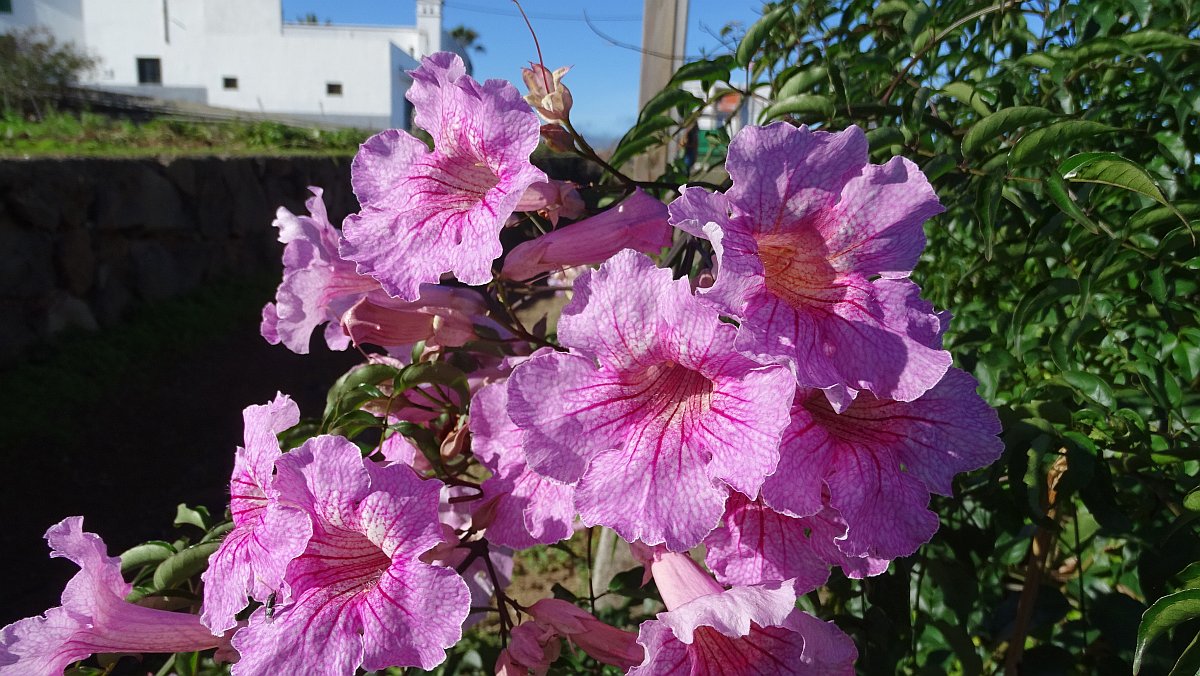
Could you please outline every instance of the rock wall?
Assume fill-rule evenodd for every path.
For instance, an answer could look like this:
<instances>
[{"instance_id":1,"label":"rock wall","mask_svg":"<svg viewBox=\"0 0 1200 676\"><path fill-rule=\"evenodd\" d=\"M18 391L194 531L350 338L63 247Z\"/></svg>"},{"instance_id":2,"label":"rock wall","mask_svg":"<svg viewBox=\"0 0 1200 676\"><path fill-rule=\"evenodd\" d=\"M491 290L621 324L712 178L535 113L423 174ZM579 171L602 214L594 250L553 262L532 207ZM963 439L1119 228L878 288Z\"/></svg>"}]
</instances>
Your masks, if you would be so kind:
<instances>
[{"instance_id":1,"label":"rock wall","mask_svg":"<svg viewBox=\"0 0 1200 676\"><path fill-rule=\"evenodd\" d=\"M138 303L166 298L195 288L210 279L281 270L281 247L270 224L279 205L302 214L309 184L322 186L333 223L358 208L349 186L349 157L223 158L142 159L138 160L76 159L0 160L0 364L12 361L30 346L69 328L98 329L112 324Z\"/></svg>"}]
</instances>

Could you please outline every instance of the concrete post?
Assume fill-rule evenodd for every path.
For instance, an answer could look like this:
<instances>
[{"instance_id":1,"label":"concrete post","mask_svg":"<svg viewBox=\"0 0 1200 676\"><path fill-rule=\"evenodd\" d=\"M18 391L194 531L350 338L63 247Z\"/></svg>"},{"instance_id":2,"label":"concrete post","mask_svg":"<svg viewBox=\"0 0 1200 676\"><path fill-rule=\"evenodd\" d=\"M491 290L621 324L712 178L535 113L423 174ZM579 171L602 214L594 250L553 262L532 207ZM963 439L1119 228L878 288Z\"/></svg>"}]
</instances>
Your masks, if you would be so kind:
<instances>
[{"instance_id":1,"label":"concrete post","mask_svg":"<svg viewBox=\"0 0 1200 676\"><path fill-rule=\"evenodd\" d=\"M639 92L639 111L656 94L663 89L674 73L683 64L687 29L688 0L644 0L641 76ZM660 148L635 160L633 167L633 177L639 180L653 180L665 170L668 159L674 157L674 148Z\"/></svg>"}]
</instances>

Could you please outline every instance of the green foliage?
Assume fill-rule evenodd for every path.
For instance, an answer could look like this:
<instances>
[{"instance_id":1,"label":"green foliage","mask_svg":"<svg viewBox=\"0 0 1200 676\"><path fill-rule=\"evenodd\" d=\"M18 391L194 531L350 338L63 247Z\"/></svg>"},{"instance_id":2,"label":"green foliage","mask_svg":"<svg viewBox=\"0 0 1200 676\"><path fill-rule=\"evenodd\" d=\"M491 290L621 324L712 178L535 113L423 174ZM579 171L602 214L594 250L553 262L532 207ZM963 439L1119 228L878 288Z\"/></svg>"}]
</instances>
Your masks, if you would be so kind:
<instances>
[{"instance_id":1,"label":"green foliage","mask_svg":"<svg viewBox=\"0 0 1200 676\"><path fill-rule=\"evenodd\" d=\"M0 35L0 111L29 111L39 115L43 114L65 87L73 83L95 66L95 59L84 53L72 43L59 44L49 31L41 27L21 28Z\"/></svg>"},{"instance_id":2,"label":"green foliage","mask_svg":"<svg viewBox=\"0 0 1200 676\"><path fill-rule=\"evenodd\" d=\"M0 117L0 156L92 156L117 157L157 155L218 154L317 154L352 155L368 134L364 131L349 129L327 130L292 126L270 121L238 121L206 122L167 118L159 118L140 123L88 113L48 112L35 120L10 109Z\"/></svg>"},{"instance_id":3,"label":"green foliage","mask_svg":"<svg viewBox=\"0 0 1200 676\"><path fill-rule=\"evenodd\" d=\"M973 373L1004 422L1005 455L992 468L961 478L952 497L933 498L943 526L931 544L877 578L857 581L836 577L807 603L855 635L862 673L989 673L1021 667L1022 673L1129 673L1138 655L1142 675L1185 673L1200 657L1193 614L1159 611L1196 579L1178 572L1200 557L1194 494L1200 458L1200 309L1195 221L1200 214L1198 110L1200 106L1200 16L1192 2L1108 0L1087 3L949 0L931 5L919 0L770 2L741 39L733 56L744 70L723 70L721 56L680 68L668 91L653 100L616 152L622 158L658 144L678 144L700 113L700 99L679 89L688 80L701 82L706 104L737 90L759 124L781 119L836 131L854 123L867 130L873 162L904 155L923 167L947 211L926 225L929 245L915 276L928 299L956 314L946 341L961 367ZM675 161L659 180L665 185L722 179L719 156L690 169ZM653 120L673 115L675 127Z\"/></svg>"}]
</instances>

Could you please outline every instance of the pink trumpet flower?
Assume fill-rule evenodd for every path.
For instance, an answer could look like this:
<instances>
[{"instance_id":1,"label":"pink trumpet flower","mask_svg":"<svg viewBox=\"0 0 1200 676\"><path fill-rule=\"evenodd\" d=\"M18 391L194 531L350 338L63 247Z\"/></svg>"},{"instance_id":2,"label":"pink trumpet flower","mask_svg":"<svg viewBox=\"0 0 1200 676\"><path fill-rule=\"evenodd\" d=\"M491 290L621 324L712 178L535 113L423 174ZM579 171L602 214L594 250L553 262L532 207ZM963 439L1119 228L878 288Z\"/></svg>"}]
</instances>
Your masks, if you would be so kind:
<instances>
[{"instance_id":1,"label":"pink trumpet flower","mask_svg":"<svg viewBox=\"0 0 1200 676\"><path fill-rule=\"evenodd\" d=\"M730 496L721 526L706 538L706 562L718 581L727 585L749 585L791 579L797 594L804 594L824 584L828 578L831 565L839 565L848 577L861 578L880 574L887 569L889 560L848 556L836 547L836 540L843 537L847 529L835 510L828 508L815 515L798 518L779 513L762 504L761 500L752 501L737 492Z\"/></svg>"},{"instance_id":2,"label":"pink trumpet flower","mask_svg":"<svg viewBox=\"0 0 1200 676\"><path fill-rule=\"evenodd\" d=\"M48 610L44 615L18 621L0 630L0 676L60 676L69 665L94 654L191 652L222 646L227 640L213 635L197 615L152 609L124 601L133 587L122 579L119 560L108 556L104 542L99 536L82 530L83 517L78 516L65 519L48 530L45 537L52 548L51 557L64 557L79 565L81 570L67 584L62 595L62 605Z\"/></svg>"},{"instance_id":3,"label":"pink trumpet flower","mask_svg":"<svg viewBox=\"0 0 1200 676\"><path fill-rule=\"evenodd\" d=\"M862 393L841 413L837 413L819 391L800 391L794 401L791 424L783 435L778 469L762 486L762 501L774 510L798 517L813 515L831 506L848 528L845 534L834 539L839 550L848 556L893 559L911 554L937 530L939 517L927 508L931 492L951 496L953 476L994 463L1002 451L999 420L995 411L976 393L976 380L966 373L953 367L937 385L913 402L900 402Z\"/></svg>"},{"instance_id":4,"label":"pink trumpet flower","mask_svg":"<svg viewBox=\"0 0 1200 676\"><path fill-rule=\"evenodd\" d=\"M567 226L518 245L507 255L500 277L516 280L529 279L543 273L574 266L601 263L623 249L631 249L647 253L656 253L671 244L672 231L667 219L668 213L665 205L638 188L634 193L615 206L597 215Z\"/></svg>"},{"instance_id":5,"label":"pink trumpet flower","mask_svg":"<svg viewBox=\"0 0 1200 676\"><path fill-rule=\"evenodd\" d=\"M357 446L341 437L318 436L277 460L275 484L281 502L303 509L313 523L313 533L305 550L289 564L282 584L291 592L287 600L269 610L261 606L232 641L241 658L233 668L234 675L311 673L350 676L356 669L377 670L395 666L418 666L428 670L445 659L445 648L457 642L471 602L467 585L453 570L428 564L420 557L443 540L438 515L440 481L423 481L408 467L399 463L383 467L363 459Z\"/></svg>"},{"instance_id":6,"label":"pink trumpet flower","mask_svg":"<svg viewBox=\"0 0 1200 676\"><path fill-rule=\"evenodd\" d=\"M537 623L553 629L558 635L565 637L597 661L624 669L629 669L643 660L643 649L637 644L635 635L604 623L591 614L564 600L548 598L537 601L527 610Z\"/></svg>"},{"instance_id":7,"label":"pink trumpet flower","mask_svg":"<svg viewBox=\"0 0 1200 676\"><path fill-rule=\"evenodd\" d=\"M275 400L266 405L247 407L244 412L245 446L237 450L234 469L230 482L231 501L230 506L234 526L210 559L208 568L202 576L204 587L203 622L215 633L222 633L236 626L236 614L247 606L247 597L263 602L279 591L288 564L305 549L312 534L312 525L307 515L297 508L280 503L273 483L276 461L283 455L277 438L278 434L299 422L299 408L285 395L277 394Z\"/></svg>"},{"instance_id":8,"label":"pink trumpet flower","mask_svg":"<svg viewBox=\"0 0 1200 676\"><path fill-rule=\"evenodd\" d=\"M531 68L522 68L522 78L530 93L523 98L549 122L564 122L569 116L573 101L570 90L562 83L562 79L571 67L565 66L551 71L541 64L531 64Z\"/></svg>"},{"instance_id":9,"label":"pink trumpet flower","mask_svg":"<svg viewBox=\"0 0 1200 676\"><path fill-rule=\"evenodd\" d=\"M499 232L529 186L548 178L528 160L539 139L539 121L511 83L491 79L481 85L467 75L463 61L455 54L443 52L424 58L420 67L410 73L414 81L407 95L415 108L415 122L434 138L433 152L421 141L404 132L390 129L370 138L361 147L352 164L352 185L363 209L344 220L341 255L357 263L358 272L377 278L389 295L408 301L417 300L421 283L437 283L443 273L450 272L467 285L481 285L492 279L491 263L502 253Z\"/></svg>"},{"instance_id":10,"label":"pink trumpet flower","mask_svg":"<svg viewBox=\"0 0 1200 676\"><path fill-rule=\"evenodd\" d=\"M559 218L575 219L584 213L585 205L574 184L570 182L551 179L547 182L533 184L525 192L514 210L521 212L537 212L546 217L553 225L557 225Z\"/></svg>"},{"instance_id":11,"label":"pink trumpet flower","mask_svg":"<svg viewBox=\"0 0 1200 676\"><path fill-rule=\"evenodd\" d=\"M716 283L702 295L741 323L736 347L756 359L780 359L793 369L799 385L831 390L831 399L844 406L857 390L869 390L879 397L910 402L935 385L951 364L950 355L928 336L941 319L916 301L917 287L907 280L924 246L923 221L943 210L923 173L909 160L897 157L882 165L868 164L865 134L856 126L834 134L777 122L765 127L746 127L730 143L727 167L734 184L725 195L688 187L670 206L672 223L690 234L711 240L718 265Z\"/></svg>"},{"instance_id":12,"label":"pink trumpet flower","mask_svg":"<svg viewBox=\"0 0 1200 676\"><path fill-rule=\"evenodd\" d=\"M754 495L777 464L779 437L787 423L793 379L779 364L764 365L739 354L734 350L734 327L721 321L716 311L693 296L687 279L673 280L670 270L656 268L647 256L624 249L596 270L583 272L575 283L573 300L564 310L557 329L560 342L573 351L539 353L515 368L508 382L509 416L523 430L526 461L536 473L575 486L575 505L584 523L610 526L625 538L685 550L697 545L719 522L729 488Z\"/></svg>"},{"instance_id":13,"label":"pink trumpet flower","mask_svg":"<svg viewBox=\"0 0 1200 676\"><path fill-rule=\"evenodd\" d=\"M490 542L523 550L538 544L549 544L569 538L573 534L574 500L574 487L543 476L531 470L526 463L523 448L524 433L510 419L507 410L507 381L500 381L485 386L476 393L471 402L470 426L473 451L483 465L494 474L481 485L486 500L476 503L476 514L488 514L487 536Z\"/></svg>"},{"instance_id":14,"label":"pink trumpet flower","mask_svg":"<svg viewBox=\"0 0 1200 676\"><path fill-rule=\"evenodd\" d=\"M320 325L328 322L324 337L331 350L345 350L349 342L340 324L341 315L369 292L381 288L375 280L357 273L353 262L342 260L338 254L338 233L329 222L320 187L309 187L313 195L306 203L310 216L298 216L281 207L273 224L279 231L279 240L285 244L283 257L284 269L283 280L277 291L276 301L263 307L261 330L263 337L271 344L283 344L297 354L308 354L311 333Z\"/></svg>"},{"instance_id":15,"label":"pink trumpet flower","mask_svg":"<svg viewBox=\"0 0 1200 676\"><path fill-rule=\"evenodd\" d=\"M640 626L638 641L646 650L644 662L626 672L632 676L664 676L681 673L702 674L714 673L819 676L854 673L853 664L858 655L851 640L831 623L823 622L797 609L792 580L723 589L686 554L642 547L639 557L646 560L667 610Z\"/></svg>"},{"instance_id":16,"label":"pink trumpet flower","mask_svg":"<svg viewBox=\"0 0 1200 676\"><path fill-rule=\"evenodd\" d=\"M370 344L391 348L407 347L424 340L429 345L458 347L476 338L475 324L493 324L483 316L487 309L479 293L468 289L454 288L426 284L421 286L419 299L415 301L404 301L391 298L379 291L364 296L347 311L341 320L346 333L355 345Z\"/></svg>"}]
</instances>

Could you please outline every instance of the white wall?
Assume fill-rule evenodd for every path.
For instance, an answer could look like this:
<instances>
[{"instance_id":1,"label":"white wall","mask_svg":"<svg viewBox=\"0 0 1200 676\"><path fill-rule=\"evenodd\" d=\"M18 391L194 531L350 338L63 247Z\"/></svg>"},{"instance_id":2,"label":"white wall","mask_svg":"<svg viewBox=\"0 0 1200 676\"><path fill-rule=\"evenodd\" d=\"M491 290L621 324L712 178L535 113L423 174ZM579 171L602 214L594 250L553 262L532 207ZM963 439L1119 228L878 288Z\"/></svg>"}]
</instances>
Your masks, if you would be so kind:
<instances>
[{"instance_id":1,"label":"white wall","mask_svg":"<svg viewBox=\"0 0 1200 676\"><path fill-rule=\"evenodd\" d=\"M12 0L12 14L0 13L0 32L37 25L46 26L60 42L73 42L78 46L82 47L84 43L83 25L80 6L83 0Z\"/></svg>"},{"instance_id":2,"label":"white wall","mask_svg":"<svg viewBox=\"0 0 1200 676\"><path fill-rule=\"evenodd\" d=\"M407 104L403 97L412 81L402 72L419 66L419 58L441 44L441 0L418 0L418 27L330 26L282 23L280 0L13 0L14 15L0 15L0 26L46 24L59 39L76 35L100 61L90 83L123 91L141 91L171 99L189 90L188 100L207 100L207 104L239 110L332 118L340 122L369 120L372 125L403 124ZM160 58L162 86L138 86L137 58ZM342 95L328 95L326 85L331 82L342 84ZM225 77L237 78L237 89L224 89Z\"/></svg>"},{"instance_id":3,"label":"white wall","mask_svg":"<svg viewBox=\"0 0 1200 676\"><path fill-rule=\"evenodd\" d=\"M82 17L85 27L85 37L89 49L101 58L93 79L100 84L136 85L138 81L136 63L137 57L156 57L162 60L163 84L182 84L180 76L184 63L182 59L174 59L165 40L166 28L163 17L163 0L121 0L120 4L107 0L82 0Z\"/></svg>"}]
</instances>

